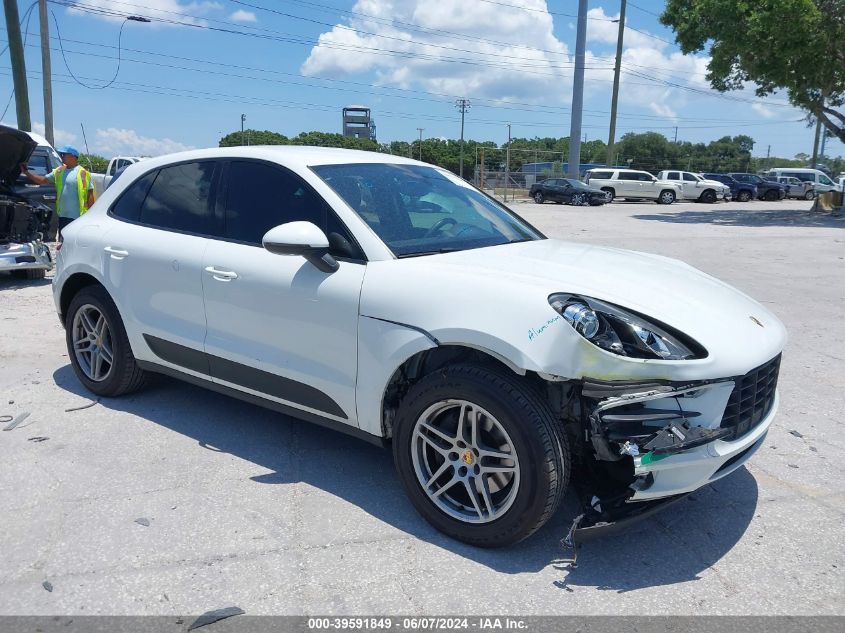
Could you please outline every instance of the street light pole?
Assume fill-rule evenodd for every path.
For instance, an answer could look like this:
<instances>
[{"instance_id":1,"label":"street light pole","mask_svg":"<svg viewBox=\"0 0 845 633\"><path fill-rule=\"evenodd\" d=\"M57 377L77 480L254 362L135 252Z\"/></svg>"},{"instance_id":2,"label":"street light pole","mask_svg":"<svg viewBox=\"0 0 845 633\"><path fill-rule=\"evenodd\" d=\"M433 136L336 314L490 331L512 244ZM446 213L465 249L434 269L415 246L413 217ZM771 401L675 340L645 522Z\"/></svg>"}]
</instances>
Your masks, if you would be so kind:
<instances>
[{"instance_id":1,"label":"street light pole","mask_svg":"<svg viewBox=\"0 0 845 633\"><path fill-rule=\"evenodd\" d=\"M576 180L580 175L580 152L583 100L587 14L587 0L579 0L579 6L577 24L576 49L571 116L571 120L568 176Z\"/></svg>"},{"instance_id":2,"label":"street light pole","mask_svg":"<svg viewBox=\"0 0 845 633\"><path fill-rule=\"evenodd\" d=\"M464 116L471 106L470 100L463 98L458 100L454 103L461 113L461 126L460 149L459 174L462 179L463 177L464 151Z\"/></svg>"},{"instance_id":3,"label":"street light pole","mask_svg":"<svg viewBox=\"0 0 845 633\"><path fill-rule=\"evenodd\" d=\"M609 135L607 149L606 164L608 167L612 166L611 160L613 157L615 139L617 108L623 46L625 18L627 0L621 0L616 53L611 107Z\"/></svg>"},{"instance_id":4,"label":"street light pole","mask_svg":"<svg viewBox=\"0 0 845 633\"><path fill-rule=\"evenodd\" d=\"M507 202L507 196L509 188L509 181L510 165L509 161L511 140L511 123L507 124L508 130L508 143L506 151L506 163L505 182L504 201Z\"/></svg>"},{"instance_id":5,"label":"street light pole","mask_svg":"<svg viewBox=\"0 0 845 633\"><path fill-rule=\"evenodd\" d=\"M422 134L425 128L419 128L419 127L415 129L417 129L419 133L419 160L422 161Z\"/></svg>"},{"instance_id":6,"label":"street light pole","mask_svg":"<svg viewBox=\"0 0 845 633\"><path fill-rule=\"evenodd\" d=\"M246 118L246 115L242 113L241 116L241 146L245 145L244 126Z\"/></svg>"}]
</instances>

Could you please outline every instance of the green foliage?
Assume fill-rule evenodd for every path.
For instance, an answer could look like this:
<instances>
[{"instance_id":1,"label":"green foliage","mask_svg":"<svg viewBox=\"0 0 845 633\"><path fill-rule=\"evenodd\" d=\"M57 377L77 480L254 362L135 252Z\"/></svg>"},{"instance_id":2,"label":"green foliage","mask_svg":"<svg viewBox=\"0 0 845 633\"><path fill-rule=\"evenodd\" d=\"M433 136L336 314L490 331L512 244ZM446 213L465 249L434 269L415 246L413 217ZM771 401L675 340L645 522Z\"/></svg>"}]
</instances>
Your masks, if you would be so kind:
<instances>
[{"instance_id":1,"label":"green foliage","mask_svg":"<svg viewBox=\"0 0 845 633\"><path fill-rule=\"evenodd\" d=\"M660 21L675 30L676 40L685 54L703 51L708 47L711 60L708 66L708 79L714 88L721 91L742 89L744 83L751 81L758 85L757 94L761 96L783 89L787 91L790 102L818 118L826 128L845 142L845 112L841 108L845 102L845 2L841 0L668 0Z\"/></svg>"},{"instance_id":2,"label":"green foliage","mask_svg":"<svg viewBox=\"0 0 845 633\"><path fill-rule=\"evenodd\" d=\"M82 153L79 158L79 163L87 169L95 173L104 173L106 170L110 159L108 159L98 155L91 155Z\"/></svg>"},{"instance_id":3,"label":"green foliage","mask_svg":"<svg viewBox=\"0 0 845 633\"><path fill-rule=\"evenodd\" d=\"M657 132L627 133L616 144L617 164L655 173L665 169L687 169L699 172L757 171L775 166L807 166L807 155L796 156L794 160L772 157L768 159L751 157L754 140L746 135L726 136L708 143L672 142ZM420 159L420 141L395 141L383 144L367 139L353 138L334 133L304 132L292 138L270 131L247 130L244 135L253 145L302 145L366 150ZM525 163L544 162L553 163L551 172L538 174L542 177L562 174L562 164L568 161L569 138L512 138L510 156L510 172L519 172ZM465 140L464 153L464 177L472 180L476 166L483 159L485 171L504 171L508 144L498 145L492 141ZM460 140L429 138L422 141L422 160L459 174ZM581 145L581 162L603 164L606 156L606 144L600 140L591 140ZM239 130L221 138L220 147L240 145L241 134ZM827 165L834 175L845 168L845 161L841 159L827 159ZM105 169L106 158L93 157L104 162L101 171Z\"/></svg>"}]
</instances>

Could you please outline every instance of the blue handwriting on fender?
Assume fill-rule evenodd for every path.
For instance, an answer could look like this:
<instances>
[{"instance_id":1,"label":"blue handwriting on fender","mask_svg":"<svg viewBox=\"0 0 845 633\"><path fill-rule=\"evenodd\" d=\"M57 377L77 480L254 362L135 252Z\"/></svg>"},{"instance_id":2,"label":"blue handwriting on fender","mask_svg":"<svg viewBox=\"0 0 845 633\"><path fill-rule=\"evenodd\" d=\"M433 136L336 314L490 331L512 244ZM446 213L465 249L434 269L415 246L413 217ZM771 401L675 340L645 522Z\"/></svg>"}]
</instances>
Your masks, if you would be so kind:
<instances>
[{"instance_id":1,"label":"blue handwriting on fender","mask_svg":"<svg viewBox=\"0 0 845 633\"><path fill-rule=\"evenodd\" d=\"M562 319L561 315L557 315L536 328L530 328L528 332L528 337L529 341L533 340L541 334L550 326L554 323Z\"/></svg>"}]
</instances>

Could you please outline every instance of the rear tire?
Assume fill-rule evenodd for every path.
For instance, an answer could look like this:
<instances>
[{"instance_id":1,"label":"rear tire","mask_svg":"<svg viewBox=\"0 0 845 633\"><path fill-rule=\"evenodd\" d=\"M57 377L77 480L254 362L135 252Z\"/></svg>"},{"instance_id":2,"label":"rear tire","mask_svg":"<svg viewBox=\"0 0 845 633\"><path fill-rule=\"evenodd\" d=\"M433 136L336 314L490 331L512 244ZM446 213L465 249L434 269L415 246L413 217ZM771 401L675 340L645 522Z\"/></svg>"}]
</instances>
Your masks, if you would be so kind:
<instances>
[{"instance_id":1,"label":"rear tire","mask_svg":"<svg viewBox=\"0 0 845 633\"><path fill-rule=\"evenodd\" d=\"M539 204L543 204L545 200L544 196L543 196L542 192L538 191L533 196L535 203Z\"/></svg>"},{"instance_id":2,"label":"rear tire","mask_svg":"<svg viewBox=\"0 0 845 633\"><path fill-rule=\"evenodd\" d=\"M116 306L105 289L97 284L85 287L74 296L67 311L65 327L68 355L77 378L90 391L100 396L115 397L136 391L146 384L149 374L139 367L134 357L123 323Z\"/></svg>"},{"instance_id":3,"label":"rear tire","mask_svg":"<svg viewBox=\"0 0 845 633\"><path fill-rule=\"evenodd\" d=\"M471 365L456 365L437 370L413 385L400 404L394 428L393 441L394 460L402 483L414 507L434 527L453 538L480 547L502 547L525 539L546 523L556 510L568 483L570 456L566 437L546 401L527 383L505 370Z\"/></svg>"}]
</instances>

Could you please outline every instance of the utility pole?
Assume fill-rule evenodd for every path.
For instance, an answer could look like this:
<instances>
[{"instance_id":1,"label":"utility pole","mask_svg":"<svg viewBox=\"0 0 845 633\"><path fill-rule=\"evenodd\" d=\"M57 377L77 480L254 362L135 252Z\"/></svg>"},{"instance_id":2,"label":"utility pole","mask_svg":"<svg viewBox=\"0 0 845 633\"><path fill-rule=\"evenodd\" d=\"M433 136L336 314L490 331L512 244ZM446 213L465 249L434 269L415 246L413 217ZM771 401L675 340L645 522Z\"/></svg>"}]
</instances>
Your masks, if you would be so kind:
<instances>
[{"instance_id":1,"label":"utility pole","mask_svg":"<svg viewBox=\"0 0 845 633\"><path fill-rule=\"evenodd\" d=\"M509 179L510 167L509 158L510 154L511 134L511 123L507 124L508 130L508 143L506 151L506 161L505 180L504 201L507 202L507 196L509 188Z\"/></svg>"},{"instance_id":2,"label":"utility pole","mask_svg":"<svg viewBox=\"0 0 845 633\"><path fill-rule=\"evenodd\" d=\"M42 68L43 96L44 105L45 137L51 146L55 146L54 137L52 97L51 66L47 5L47 0L39 0L39 10Z\"/></svg>"},{"instance_id":3,"label":"utility pole","mask_svg":"<svg viewBox=\"0 0 845 633\"><path fill-rule=\"evenodd\" d=\"M678 126L675 126L674 143L677 143L678 130Z\"/></svg>"},{"instance_id":4,"label":"utility pole","mask_svg":"<svg viewBox=\"0 0 845 633\"><path fill-rule=\"evenodd\" d=\"M245 145L244 126L246 118L246 115L242 113L241 116L241 146Z\"/></svg>"},{"instance_id":5,"label":"utility pole","mask_svg":"<svg viewBox=\"0 0 845 633\"><path fill-rule=\"evenodd\" d=\"M825 156L825 150L826 140L828 133L827 128L821 130L821 145L819 158L819 162L823 163Z\"/></svg>"},{"instance_id":6,"label":"utility pole","mask_svg":"<svg viewBox=\"0 0 845 633\"><path fill-rule=\"evenodd\" d=\"M460 161L459 174L462 179L463 177L464 151L464 116L471 106L470 100L464 98L456 100L455 104L461 114L461 130Z\"/></svg>"},{"instance_id":7,"label":"utility pole","mask_svg":"<svg viewBox=\"0 0 845 633\"><path fill-rule=\"evenodd\" d=\"M580 148L582 119L584 78L587 13L587 0L579 0L576 47L575 67L573 88L569 156L569 167L568 174L570 178L577 179L580 174Z\"/></svg>"},{"instance_id":8,"label":"utility pole","mask_svg":"<svg viewBox=\"0 0 845 633\"><path fill-rule=\"evenodd\" d=\"M767 147L766 164L767 169L769 166L769 161L770 155L771 145L768 145Z\"/></svg>"},{"instance_id":9,"label":"utility pole","mask_svg":"<svg viewBox=\"0 0 845 633\"><path fill-rule=\"evenodd\" d=\"M618 28L617 46L612 94L610 121L610 127L608 141L606 162L607 166L611 166L611 160L613 156L615 137L617 108L623 46L625 18L627 0L621 0L620 13ZM677 127L676 129L676 141L677 139Z\"/></svg>"},{"instance_id":10,"label":"utility pole","mask_svg":"<svg viewBox=\"0 0 845 633\"><path fill-rule=\"evenodd\" d=\"M484 146L481 146L480 153L480 187L483 191L484 187L485 169Z\"/></svg>"},{"instance_id":11,"label":"utility pole","mask_svg":"<svg viewBox=\"0 0 845 633\"><path fill-rule=\"evenodd\" d=\"M425 128L419 128L419 127L415 129L417 129L419 133L419 160L422 161L422 134Z\"/></svg>"},{"instance_id":12,"label":"utility pole","mask_svg":"<svg viewBox=\"0 0 845 633\"><path fill-rule=\"evenodd\" d=\"M20 29L20 20L18 11L17 0L4 0L4 6L9 46L9 51L12 70L18 129L25 131L31 131L31 123L23 46Z\"/></svg>"}]
</instances>

